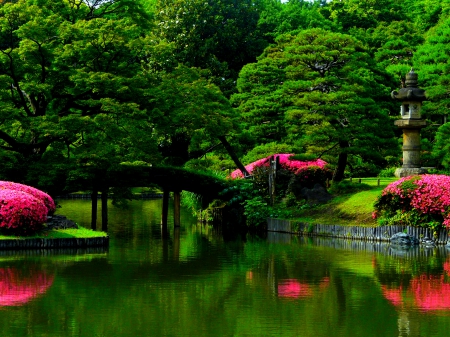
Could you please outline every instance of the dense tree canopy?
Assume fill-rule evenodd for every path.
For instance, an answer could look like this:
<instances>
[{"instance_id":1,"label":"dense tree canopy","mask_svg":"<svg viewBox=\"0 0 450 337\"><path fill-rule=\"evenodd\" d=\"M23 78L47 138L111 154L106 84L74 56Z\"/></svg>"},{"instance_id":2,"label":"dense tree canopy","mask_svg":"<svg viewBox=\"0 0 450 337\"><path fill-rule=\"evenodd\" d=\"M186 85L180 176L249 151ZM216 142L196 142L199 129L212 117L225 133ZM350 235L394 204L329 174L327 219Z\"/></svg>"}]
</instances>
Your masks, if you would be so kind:
<instances>
[{"instance_id":1,"label":"dense tree canopy","mask_svg":"<svg viewBox=\"0 0 450 337\"><path fill-rule=\"evenodd\" d=\"M258 20L263 7L263 0L243 0L239 1L229 0L211 0L207 1L201 0L188 1L180 0L158 0L156 8L156 35L158 39L167 41L174 45L174 51L173 56L177 62L190 66L210 70L210 76L217 85L222 89L225 94L230 93L234 90L235 81L242 66L249 62L253 62L267 44L263 34L258 27Z\"/></svg>"},{"instance_id":2,"label":"dense tree canopy","mask_svg":"<svg viewBox=\"0 0 450 337\"><path fill-rule=\"evenodd\" d=\"M364 2L353 0L316 1L242 0L199 1L163 0L17 0L0 2L0 159L4 163L0 169L0 178L47 186L54 185L64 186L68 176L88 174L94 179L122 162L162 163L180 165L212 151L214 160L223 160L226 152L233 155L233 162L210 164L216 168L235 168L241 158L252 158L256 153L285 148L292 152L325 157L338 168L335 178L342 179L348 162L375 163L378 169L384 168L386 155L402 158L388 115L397 119L398 107L390 99L389 91L404 85L404 75L413 66L419 74L420 85L426 88L429 100L424 107L424 117L446 113L448 106L448 23L450 1L374 0ZM426 129L430 150L436 135L436 153L445 148L446 127Z\"/></svg>"}]
</instances>

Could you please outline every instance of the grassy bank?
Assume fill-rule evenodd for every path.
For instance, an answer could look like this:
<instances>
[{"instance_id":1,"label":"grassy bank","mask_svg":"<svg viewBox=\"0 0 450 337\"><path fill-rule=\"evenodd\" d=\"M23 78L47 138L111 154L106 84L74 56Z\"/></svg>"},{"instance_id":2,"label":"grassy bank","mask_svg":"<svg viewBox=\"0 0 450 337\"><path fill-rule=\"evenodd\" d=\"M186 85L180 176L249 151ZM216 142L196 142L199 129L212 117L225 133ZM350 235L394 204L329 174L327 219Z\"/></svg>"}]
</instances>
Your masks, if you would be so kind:
<instances>
[{"instance_id":1,"label":"grassy bank","mask_svg":"<svg viewBox=\"0 0 450 337\"><path fill-rule=\"evenodd\" d=\"M0 240L23 239L34 239L39 238L56 239L79 238L79 239L83 238L91 238L106 237L107 233L103 232L95 231L81 227L77 229L67 229L44 231L32 236L12 236L0 235Z\"/></svg>"},{"instance_id":2,"label":"grassy bank","mask_svg":"<svg viewBox=\"0 0 450 337\"><path fill-rule=\"evenodd\" d=\"M302 222L306 222L314 224L328 224L348 226L377 226L376 220L372 219L373 204L384 188L390 183L396 180L396 178L381 178L378 187L378 178L362 178L360 184L358 178L351 181L344 181L346 189L329 189L334 197L330 202L310 208L306 208L301 210L295 214L295 220Z\"/></svg>"}]
</instances>

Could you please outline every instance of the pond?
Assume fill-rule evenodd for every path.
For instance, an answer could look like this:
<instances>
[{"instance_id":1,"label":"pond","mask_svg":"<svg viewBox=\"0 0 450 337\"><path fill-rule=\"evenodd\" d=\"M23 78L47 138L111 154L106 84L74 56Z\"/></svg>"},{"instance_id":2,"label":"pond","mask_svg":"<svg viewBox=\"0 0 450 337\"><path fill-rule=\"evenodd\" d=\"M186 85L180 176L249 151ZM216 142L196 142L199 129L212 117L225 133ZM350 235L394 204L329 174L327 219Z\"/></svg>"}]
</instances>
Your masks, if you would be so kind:
<instances>
[{"instance_id":1,"label":"pond","mask_svg":"<svg viewBox=\"0 0 450 337\"><path fill-rule=\"evenodd\" d=\"M3 336L288 336L443 336L450 328L450 258L445 247L399 251L391 249L389 245L320 238L309 238L273 233L263 237L252 236L224 238L220 231L197 223L185 209L182 215L182 227L176 230L170 225L169 239L161 239L160 222L161 200L132 201L128 209L109 208L110 245L108 249L26 251L0 251L0 322ZM90 202L83 200L61 200L58 212L89 228Z\"/></svg>"}]
</instances>

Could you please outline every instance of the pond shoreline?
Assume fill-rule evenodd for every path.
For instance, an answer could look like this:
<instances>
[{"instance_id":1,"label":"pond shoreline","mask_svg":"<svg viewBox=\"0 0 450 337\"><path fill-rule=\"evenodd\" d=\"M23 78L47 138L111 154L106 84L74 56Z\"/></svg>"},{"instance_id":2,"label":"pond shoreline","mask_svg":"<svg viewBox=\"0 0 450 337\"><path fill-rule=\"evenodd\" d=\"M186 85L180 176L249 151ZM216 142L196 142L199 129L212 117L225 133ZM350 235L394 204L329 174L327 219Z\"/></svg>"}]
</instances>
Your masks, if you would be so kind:
<instances>
[{"instance_id":1,"label":"pond shoreline","mask_svg":"<svg viewBox=\"0 0 450 337\"><path fill-rule=\"evenodd\" d=\"M109 236L104 237L80 238L20 238L0 240L0 250L7 249L36 249L47 248L45 249L54 248L85 248L90 247L109 246Z\"/></svg>"},{"instance_id":2,"label":"pond shoreline","mask_svg":"<svg viewBox=\"0 0 450 337\"><path fill-rule=\"evenodd\" d=\"M400 232L404 232L415 237L420 241L424 238L432 238L433 234L430 228L403 226L385 226L373 227L351 226L333 225L315 224L302 222L291 220L267 218L267 231L272 232L277 232L308 236L320 236L329 237L378 242L389 242L393 235ZM447 229L442 228L438 230L437 237L434 243L438 245L444 245L449 242Z\"/></svg>"}]
</instances>

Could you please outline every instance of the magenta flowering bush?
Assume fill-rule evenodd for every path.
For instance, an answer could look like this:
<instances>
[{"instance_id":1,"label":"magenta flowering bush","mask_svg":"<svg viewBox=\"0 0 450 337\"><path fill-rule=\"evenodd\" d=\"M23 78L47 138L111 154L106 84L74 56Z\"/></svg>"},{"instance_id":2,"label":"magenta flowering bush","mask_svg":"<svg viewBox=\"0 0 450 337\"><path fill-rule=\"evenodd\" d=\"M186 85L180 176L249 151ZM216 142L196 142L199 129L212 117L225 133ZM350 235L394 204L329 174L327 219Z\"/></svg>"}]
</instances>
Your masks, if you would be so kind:
<instances>
[{"instance_id":1,"label":"magenta flowering bush","mask_svg":"<svg viewBox=\"0 0 450 337\"><path fill-rule=\"evenodd\" d=\"M30 194L22 191L7 189L0 189L0 229L17 234L25 235L34 233L42 228L44 223L47 219L48 209L42 201Z\"/></svg>"},{"instance_id":2,"label":"magenta flowering bush","mask_svg":"<svg viewBox=\"0 0 450 337\"><path fill-rule=\"evenodd\" d=\"M374 205L375 209L373 216L388 224L399 224L436 227L442 225L450 229L450 176L443 175L425 174L427 175L413 176L402 178L386 187L376 201Z\"/></svg>"},{"instance_id":3,"label":"magenta flowering bush","mask_svg":"<svg viewBox=\"0 0 450 337\"><path fill-rule=\"evenodd\" d=\"M27 193L42 201L47 208L49 214L53 214L56 208L54 201L48 194L40 190L30 186L17 183L8 181L0 181L0 190L5 190L5 189L9 190L20 191Z\"/></svg>"},{"instance_id":4,"label":"magenta flowering bush","mask_svg":"<svg viewBox=\"0 0 450 337\"><path fill-rule=\"evenodd\" d=\"M295 154L276 154L272 157L278 157L281 168L292 172L296 174L301 174L304 168L313 166L323 169L328 163L320 159L312 161L307 161L293 160L289 159ZM251 174L255 168L260 167L269 167L270 163L270 158L273 156L268 156L245 166L246 170ZM231 173L231 178L244 178L240 170L236 170Z\"/></svg>"},{"instance_id":5,"label":"magenta flowering bush","mask_svg":"<svg viewBox=\"0 0 450 337\"><path fill-rule=\"evenodd\" d=\"M291 160L292 154L276 154L272 157L278 157L280 166L277 171L275 183L276 198L280 201L287 197L292 199L293 195L298 202L304 198L301 192L303 188L312 188L315 184L326 185L326 180L332 177L331 171L326 167L327 163L321 159L310 161ZM268 202L272 194L269 191L269 176L270 158L273 156L269 156L256 161L246 166L246 168L253 177L252 181L254 190ZM243 176L239 169L231 173L231 178L242 178Z\"/></svg>"}]
</instances>

